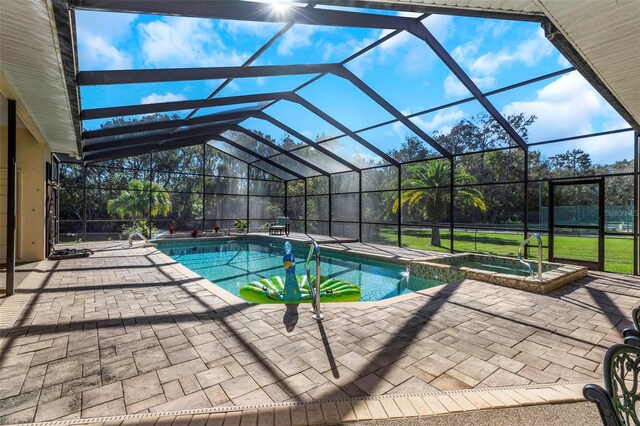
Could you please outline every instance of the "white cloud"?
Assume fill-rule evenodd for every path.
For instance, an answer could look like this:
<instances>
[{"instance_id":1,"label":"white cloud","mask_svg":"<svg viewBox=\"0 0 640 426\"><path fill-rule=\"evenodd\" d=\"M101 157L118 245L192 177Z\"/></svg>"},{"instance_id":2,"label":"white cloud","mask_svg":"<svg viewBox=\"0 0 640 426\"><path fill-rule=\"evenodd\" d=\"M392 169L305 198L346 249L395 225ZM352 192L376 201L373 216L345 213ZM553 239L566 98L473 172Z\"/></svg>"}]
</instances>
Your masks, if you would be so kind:
<instances>
[{"instance_id":1,"label":"white cloud","mask_svg":"<svg viewBox=\"0 0 640 426\"><path fill-rule=\"evenodd\" d=\"M471 72L481 75L491 75L500 71L500 68L509 68L512 64L520 62L529 67L535 66L542 59L552 54L554 50L548 41L544 36L543 30L541 28L536 31L536 36L519 43L513 51L507 47L498 52L489 52L477 58L470 63L470 68Z\"/></svg>"},{"instance_id":2,"label":"white cloud","mask_svg":"<svg viewBox=\"0 0 640 426\"><path fill-rule=\"evenodd\" d=\"M560 53L558 53L557 61L562 67L567 68L573 65Z\"/></svg>"},{"instance_id":3,"label":"white cloud","mask_svg":"<svg viewBox=\"0 0 640 426\"><path fill-rule=\"evenodd\" d=\"M453 21L453 16L433 14L421 21L425 26L441 43L447 39L452 35L455 34L455 25Z\"/></svg>"},{"instance_id":4,"label":"white cloud","mask_svg":"<svg viewBox=\"0 0 640 426\"><path fill-rule=\"evenodd\" d=\"M472 41L458 46L454 48L451 54L456 61L461 64L469 64L473 61L473 57L476 55L483 40L482 38L477 38Z\"/></svg>"},{"instance_id":5,"label":"white cloud","mask_svg":"<svg viewBox=\"0 0 640 426\"><path fill-rule=\"evenodd\" d=\"M152 94L142 98L140 101L141 104L147 104L167 102L178 101L186 100L186 97L182 94L175 94L171 92L166 92L168 93L162 94L152 93Z\"/></svg>"},{"instance_id":6,"label":"white cloud","mask_svg":"<svg viewBox=\"0 0 640 426\"><path fill-rule=\"evenodd\" d=\"M296 51L307 47L311 45L311 37L316 31L316 27L309 25L295 25L288 31L287 31L278 44L277 51L278 54L284 56L291 56Z\"/></svg>"},{"instance_id":7,"label":"white cloud","mask_svg":"<svg viewBox=\"0 0 640 426\"><path fill-rule=\"evenodd\" d=\"M132 14L100 12L76 11L76 27L80 65L82 70L115 69L130 69L133 65L132 57L118 48L118 44L130 36L131 28L138 15Z\"/></svg>"},{"instance_id":8,"label":"white cloud","mask_svg":"<svg viewBox=\"0 0 640 426\"><path fill-rule=\"evenodd\" d=\"M224 20L219 24L221 29L231 34L235 37L244 38L250 35L253 36L261 36L271 31L275 32L284 25L281 24L264 22Z\"/></svg>"},{"instance_id":9,"label":"white cloud","mask_svg":"<svg viewBox=\"0 0 640 426\"><path fill-rule=\"evenodd\" d=\"M444 133L451 129L451 125L461 120L466 115L461 109L454 108L454 109L437 112L430 120L425 120L420 116L412 118L411 119L414 123L427 132L431 133L437 131Z\"/></svg>"},{"instance_id":10,"label":"white cloud","mask_svg":"<svg viewBox=\"0 0 640 426\"><path fill-rule=\"evenodd\" d=\"M505 115L524 113L528 115L534 115L538 118L529 129L529 141L534 142L589 133L602 130L598 128L594 129L594 124L598 124L605 118L612 122L617 116L607 104L578 72L573 72L559 78L536 92L533 99L528 101L515 101L502 108Z\"/></svg>"},{"instance_id":11,"label":"white cloud","mask_svg":"<svg viewBox=\"0 0 640 426\"><path fill-rule=\"evenodd\" d=\"M326 62L334 60L342 60L361 50L375 41L374 39L370 38L359 39L351 38L339 43L334 43L324 40L319 41L315 47L318 50L323 51L322 60Z\"/></svg>"},{"instance_id":12,"label":"white cloud","mask_svg":"<svg viewBox=\"0 0 640 426\"><path fill-rule=\"evenodd\" d=\"M453 74L449 74L445 79L444 83L445 95L449 98L458 98L466 96L470 94L466 88Z\"/></svg>"},{"instance_id":13,"label":"white cloud","mask_svg":"<svg viewBox=\"0 0 640 426\"><path fill-rule=\"evenodd\" d=\"M80 57L82 60L82 69L98 69L107 70L128 69L132 69L132 58L127 54L119 50L99 36L94 37L88 37L84 39L83 47L80 51Z\"/></svg>"},{"instance_id":14,"label":"white cloud","mask_svg":"<svg viewBox=\"0 0 640 426\"><path fill-rule=\"evenodd\" d=\"M211 22L203 19L176 17L164 17L160 19L138 25L141 40L142 56L146 65L162 67L212 66L236 66L242 64L249 55L226 46L216 33Z\"/></svg>"},{"instance_id":15,"label":"white cloud","mask_svg":"<svg viewBox=\"0 0 640 426\"><path fill-rule=\"evenodd\" d=\"M129 36L132 25L139 15L135 14L103 12L95 12L78 10L76 13L76 32L80 43L85 37L99 37L108 42L118 42Z\"/></svg>"}]
</instances>

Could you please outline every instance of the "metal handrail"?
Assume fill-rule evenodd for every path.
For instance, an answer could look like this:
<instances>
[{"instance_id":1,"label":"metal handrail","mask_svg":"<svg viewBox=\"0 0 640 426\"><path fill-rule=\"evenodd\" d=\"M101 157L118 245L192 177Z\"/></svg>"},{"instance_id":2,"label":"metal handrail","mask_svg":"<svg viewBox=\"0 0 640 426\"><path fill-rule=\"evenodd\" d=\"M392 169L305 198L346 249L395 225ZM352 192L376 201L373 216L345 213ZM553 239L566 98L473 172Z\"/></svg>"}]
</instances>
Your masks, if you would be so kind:
<instances>
[{"instance_id":1,"label":"metal handrail","mask_svg":"<svg viewBox=\"0 0 640 426\"><path fill-rule=\"evenodd\" d=\"M537 279L541 281L542 279L542 239L538 233L535 233L523 241L519 247L517 257L520 263L526 265L529 271L531 278L534 278L534 272L532 268L530 263L525 261L522 256L522 250L527 244L531 239L536 238L538 247L538 272Z\"/></svg>"},{"instance_id":2,"label":"metal handrail","mask_svg":"<svg viewBox=\"0 0 640 426\"><path fill-rule=\"evenodd\" d=\"M154 246L154 244L149 242L149 240L139 231L135 231L130 234L128 239L129 247L132 247L132 241L134 236L138 236L144 241L143 246L145 247Z\"/></svg>"},{"instance_id":3,"label":"metal handrail","mask_svg":"<svg viewBox=\"0 0 640 426\"><path fill-rule=\"evenodd\" d=\"M316 241L312 239L312 241L306 262L306 270L307 280L312 300L312 307L311 312L315 315L311 316L318 321L322 320L324 317L321 313L320 301L321 267L321 263L320 248ZM310 263L314 252L315 252L316 268L316 284L314 289L311 282L310 269Z\"/></svg>"}]
</instances>

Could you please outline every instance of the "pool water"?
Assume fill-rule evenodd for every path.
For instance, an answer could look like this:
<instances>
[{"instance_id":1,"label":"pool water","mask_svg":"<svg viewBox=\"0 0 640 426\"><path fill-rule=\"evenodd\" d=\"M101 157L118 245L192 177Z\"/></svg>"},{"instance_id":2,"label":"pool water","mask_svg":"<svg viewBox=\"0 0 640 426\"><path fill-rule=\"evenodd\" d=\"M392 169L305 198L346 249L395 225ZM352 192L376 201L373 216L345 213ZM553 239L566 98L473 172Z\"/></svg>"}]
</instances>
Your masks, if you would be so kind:
<instances>
[{"instance_id":1,"label":"pool water","mask_svg":"<svg viewBox=\"0 0 640 426\"><path fill-rule=\"evenodd\" d=\"M189 244L171 242L158 244L158 249L188 268L222 288L237 296L241 287L249 282L278 275L285 276L282 264L283 249L281 244L257 241L240 240L228 242L197 241ZM336 278L358 284L361 289L361 301L376 301L444 284L445 282L417 277L406 277L401 274L407 270L400 265L330 253L321 249L321 275ZM294 254L296 261L296 275L306 275L305 261L309 250L294 247ZM311 260L311 274L315 276L315 261Z\"/></svg>"},{"instance_id":2,"label":"pool water","mask_svg":"<svg viewBox=\"0 0 640 426\"><path fill-rule=\"evenodd\" d=\"M481 261L475 261L465 260L463 261L454 262L450 265L458 267L465 267L487 271L513 275L526 277L530 275L529 271L524 265L520 265L516 266L515 265L497 264Z\"/></svg>"}]
</instances>

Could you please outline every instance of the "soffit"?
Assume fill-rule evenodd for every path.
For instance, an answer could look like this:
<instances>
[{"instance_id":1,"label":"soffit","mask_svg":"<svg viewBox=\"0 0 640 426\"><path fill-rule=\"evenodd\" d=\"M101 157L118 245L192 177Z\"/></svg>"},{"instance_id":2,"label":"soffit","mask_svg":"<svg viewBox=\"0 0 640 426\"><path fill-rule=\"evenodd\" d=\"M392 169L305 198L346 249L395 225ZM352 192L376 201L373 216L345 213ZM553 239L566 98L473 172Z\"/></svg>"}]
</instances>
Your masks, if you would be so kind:
<instances>
[{"instance_id":1,"label":"soffit","mask_svg":"<svg viewBox=\"0 0 640 426\"><path fill-rule=\"evenodd\" d=\"M50 146L52 151L77 153L77 146L65 80L63 75L55 27L47 0L13 1L0 0L0 72L11 90L10 96L15 96L27 117L22 117L34 135L40 135Z\"/></svg>"},{"instance_id":2,"label":"soffit","mask_svg":"<svg viewBox=\"0 0 640 426\"><path fill-rule=\"evenodd\" d=\"M640 0L571 2L556 0L536 0L540 7L600 79L634 118L640 123L640 50Z\"/></svg>"}]
</instances>

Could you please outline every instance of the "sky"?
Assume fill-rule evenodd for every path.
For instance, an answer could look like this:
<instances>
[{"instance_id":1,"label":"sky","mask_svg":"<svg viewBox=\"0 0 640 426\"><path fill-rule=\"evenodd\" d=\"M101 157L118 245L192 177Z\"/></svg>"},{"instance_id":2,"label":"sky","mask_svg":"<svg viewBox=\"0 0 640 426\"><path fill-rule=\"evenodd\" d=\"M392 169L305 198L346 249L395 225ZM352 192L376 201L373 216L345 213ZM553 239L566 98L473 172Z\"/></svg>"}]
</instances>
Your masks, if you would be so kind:
<instances>
[{"instance_id":1,"label":"sky","mask_svg":"<svg viewBox=\"0 0 640 426\"><path fill-rule=\"evenodd\" d=\"M124 69L239 66L285 25L276 23L248 22L100 12L76 11L80 71ZM405 116L418 113L409 120L420 130L431 136L448 133L455 124L485 111L475 100L426 114L422 111L470 97L469 92L424 42L406 32L402 32L345 64L346 68L385 99ZM484 93L571 66L545 37L538 23L433 15L421 21ZM529 130L529 143L630 127L576 71L490 96L489 100L504 116L521 113L537 116ZM388 30L295 25L252 65L335 63L343 61L354 53L389 34ZM393 119L392 115L347 80L333 75L327 75L297 92L353 132ZM219 80L81 87L82 109L207 98L220 84ZM626 132L605 137L586 139L571 143L545 145L539 149L548 156L578 147L589 153L595 163L608 163L633 157L633 134ZM280 101L264 110L311 140L342 135L342 131L295 102ZM316 75L235 79L219 93L218 97L292 90ZM405 125L398 122L360 133L363 138L384 152L398 147L407 136L416 134ZM326 144L327 148L359 164L384 164L376 154L345 136ZM285 133L266 121L253 118L243 123L247 128L259 130L280 141ZM103 120L85 120L84 129L97 129ZM224 111L230 107L201 109L195 116ZM189 114L188 110L174 112L183 117ZM416 13L398 13L403 16L418 17Z\"/></svg>"}]
</instances>

